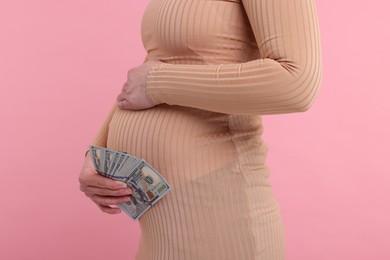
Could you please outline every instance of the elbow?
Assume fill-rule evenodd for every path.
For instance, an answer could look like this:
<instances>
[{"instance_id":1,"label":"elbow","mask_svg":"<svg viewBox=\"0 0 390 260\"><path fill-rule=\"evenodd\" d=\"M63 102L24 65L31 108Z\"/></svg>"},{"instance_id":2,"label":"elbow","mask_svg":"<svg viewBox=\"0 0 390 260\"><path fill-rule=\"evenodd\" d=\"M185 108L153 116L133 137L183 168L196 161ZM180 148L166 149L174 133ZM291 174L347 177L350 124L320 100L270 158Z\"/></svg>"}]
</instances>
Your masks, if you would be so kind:
<instances>
[{"instance_id":1,"label":"elbow","mask_svg":"<svg viewBox=\"0 0 390 260\"><path fill-rule=\"evenodd\" d=\"M279 79L273 82L273 91L278 94L273 96L273 100L275 109L283 113L306 112L311 108L318 94L322 78L322 66L320 58L315 60L311 60L306 62L290 61L279 62L280 73L278 78Z\"/></svg>"},{"instance_id":2,"label":"elbow","mask_svg":"<svg viewBox=\"0 0 390 260\"><path fill-rule=\"evenodd\" d=\"M316 100L318 95L322 80L322 68L321 64L319 64L313 68L317 69L312 69L308 68L298 73L293 77L291 77L285 89L286 90L285 95L289 96L288 100L284 100L290 112L306 112L312 107Z\"/></svg>"},{"instance_id":3,"label":"elbow","mask_svg":"<svg viewBox=\"0 0 390 260\"><path fill-rule=\"evenodd\" d=\"M318 73L314 73L309 77L307 77L305 81L301 83L301 84L297 90L298 94L297 95L293 100L291 103L291 109L293 109L295 113L296 112L306 112L312 107L316 100L318 95L321 83L322 75L321 71L318 71Z\"/></svg>"},{"instance_id":4,"label":"elbow","mask_svg":"<svg viewBox=\"0 0 390 260\"><path fill-rule=\"evenodd\" d=\"M316 100L318 95L321 83L321 74L314 73L309 76L291 76L278 84L278 94L264 99L263 93L259 92L257 95L253 95L247 99L239 102L245 104L248 109L246 113L258 115L259 114L265 115L266 114L280 114L304 112L308 111L312 107Z\"/></svg>"},{"instance_id":5,"label":"elbow","mask_svg":"<svg viewBox=\"0 0 390 260\"><path fill-rule=\"evenodd\" d=\"M314 102L315 98L312 98L308 100L304 100L306 101L301 103L303 104L295 105L295 107L293 107L293 110L296 112L305 112L309 110L312 106Z\"/></svg>"}]
</instances>

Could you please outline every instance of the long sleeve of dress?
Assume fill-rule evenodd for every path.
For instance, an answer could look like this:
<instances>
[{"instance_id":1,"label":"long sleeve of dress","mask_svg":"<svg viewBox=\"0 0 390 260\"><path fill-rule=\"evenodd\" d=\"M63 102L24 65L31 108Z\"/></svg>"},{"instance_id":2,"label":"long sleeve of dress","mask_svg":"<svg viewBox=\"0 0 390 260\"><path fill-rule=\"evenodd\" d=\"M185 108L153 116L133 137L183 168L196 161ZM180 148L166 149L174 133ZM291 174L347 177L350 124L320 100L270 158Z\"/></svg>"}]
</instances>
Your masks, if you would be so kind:
<instances>
[{"instance_id":1,"label":"long sleeve of dress","mask_svg":"<svg viewBox=\"0 0 390 260\"><path fill-rule=\"evenodd\" d=\"M147 80L147 94L150 100L156 104L165 103L172 105L178 105L202 109L217 112L235 114L276 114L306 111L312 104L318 92L322 76L322 62L319 29L315 4L314 0L241 0L248 18L260 52L259 59L241 63L202 65L178 64L163 64L155 66L149 72Z\"/></svg>"}]
</instances>

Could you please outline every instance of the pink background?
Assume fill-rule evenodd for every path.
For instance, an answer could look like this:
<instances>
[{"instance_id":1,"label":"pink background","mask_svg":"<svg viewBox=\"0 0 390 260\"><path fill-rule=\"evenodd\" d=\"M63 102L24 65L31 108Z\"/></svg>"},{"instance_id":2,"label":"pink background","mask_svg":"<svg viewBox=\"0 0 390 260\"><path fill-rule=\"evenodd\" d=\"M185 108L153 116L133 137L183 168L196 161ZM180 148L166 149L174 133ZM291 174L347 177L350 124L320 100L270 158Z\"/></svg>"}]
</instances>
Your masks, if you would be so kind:
<instances>
[{"instance_id":1,"label":"pink background","mask_svg":"<svg viewBox=\"0 0 390 260\"><path fill-rule=\"evenodd\" d=\"M113 216L101 213L95 205L79 191L77 179L85 151L101 124L126 77L127 70L142 63L145 54L140 37L140 20L147 1L101 1L0 0L0 114L1 118L0 245L0 259L10 260L19 259L49 260L76 259L133 259L138 245L139 226L124 214ZM389 165L390 73L390 25L388 1L332 1L318 0L317 5L322 35L324 75L321 91L312 108L304 113L264 116L265 129L264 138L270 148L268 159L274 191L280 204L286 229L287 260L338 259L347 260L390 259L390 169Z\"/></svg>"}]
</instances>

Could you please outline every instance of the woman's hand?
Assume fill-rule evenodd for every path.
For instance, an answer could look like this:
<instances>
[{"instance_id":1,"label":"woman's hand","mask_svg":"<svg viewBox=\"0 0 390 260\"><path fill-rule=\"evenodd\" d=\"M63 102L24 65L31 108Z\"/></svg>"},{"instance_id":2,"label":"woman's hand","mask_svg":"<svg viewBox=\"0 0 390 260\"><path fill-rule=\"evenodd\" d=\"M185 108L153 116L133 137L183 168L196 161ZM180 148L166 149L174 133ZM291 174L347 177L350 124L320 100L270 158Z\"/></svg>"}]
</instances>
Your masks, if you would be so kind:
<instances>
[{"instance_id":1,"label":"woman's hand","mask_svg":"<svg viewBox=\"0 0 390 260\"><path fill-rule=\"evenodd\" d=\"M117 98L119 108L122 109L136 110L145 109L155 106L157 104L154 104L148 99L146 91L146 82L148 73L151 68L156 65L164 63L160 61L148 61L139 66L132 69L128 71L127 80L124 84L121 92Z\"/></svg>"},{"instance_id":2,"label":"woman's hand","mask_svg":"<svg viewBox=\"0 0 390 260\"><path fill-rule=\"evenodd\" d=\"M122 211L118 208L113 206L121 203L130 201L131 189L123 182L113 180L102 176L97 173L94 169L91 158L88 152L86 157L81 171L79 177L80 186L80 190L95 203L103 212L111 214L116 214Z\"/></svg>"}]
</instances>

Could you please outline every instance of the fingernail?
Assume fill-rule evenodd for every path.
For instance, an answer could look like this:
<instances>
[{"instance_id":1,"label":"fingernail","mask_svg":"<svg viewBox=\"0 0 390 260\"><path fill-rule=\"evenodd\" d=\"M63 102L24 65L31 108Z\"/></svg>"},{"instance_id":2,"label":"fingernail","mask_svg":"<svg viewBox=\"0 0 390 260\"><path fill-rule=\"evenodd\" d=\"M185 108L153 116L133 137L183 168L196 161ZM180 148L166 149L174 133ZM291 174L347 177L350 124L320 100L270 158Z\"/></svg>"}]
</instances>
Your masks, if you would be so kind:
<instances>
[{"instance_id":1,"label":"fingernail","mask_svg":"<svg viewBox=\"0 0 390 260\"><path fill-rule=\"evenodd\" d=\"M127 197L123 199L121 203L125 203L131 201L130 197Z\"/></svg>"},{"instance_id":2,"label":"fingernail","mask_svg":"<svg viewBox=\"0 0 390 260\"><path fill-rule=\"evenodd\" d=\"M120 187L122 188L126 188L127 186L127 184L123 182L120 182Z\"/></svg>"}]
</instances>

